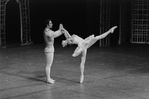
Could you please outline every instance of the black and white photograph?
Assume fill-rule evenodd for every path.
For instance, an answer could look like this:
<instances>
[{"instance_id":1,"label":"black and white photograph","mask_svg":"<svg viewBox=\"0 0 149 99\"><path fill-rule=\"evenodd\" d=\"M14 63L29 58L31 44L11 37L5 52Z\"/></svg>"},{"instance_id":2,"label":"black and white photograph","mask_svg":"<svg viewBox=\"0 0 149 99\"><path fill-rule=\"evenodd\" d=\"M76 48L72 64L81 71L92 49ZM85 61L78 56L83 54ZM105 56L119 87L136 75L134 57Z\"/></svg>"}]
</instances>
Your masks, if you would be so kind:
<instances>
[{"instance_id":1,"label":"black and white photograph","mask_svg":"<svg viewBox=\"0 0 149 99\"><path fill-rule=\"evenodd\" d=\"M0 99L149 99L149 0L0 0Z\"/></svg>"}]
</instances>

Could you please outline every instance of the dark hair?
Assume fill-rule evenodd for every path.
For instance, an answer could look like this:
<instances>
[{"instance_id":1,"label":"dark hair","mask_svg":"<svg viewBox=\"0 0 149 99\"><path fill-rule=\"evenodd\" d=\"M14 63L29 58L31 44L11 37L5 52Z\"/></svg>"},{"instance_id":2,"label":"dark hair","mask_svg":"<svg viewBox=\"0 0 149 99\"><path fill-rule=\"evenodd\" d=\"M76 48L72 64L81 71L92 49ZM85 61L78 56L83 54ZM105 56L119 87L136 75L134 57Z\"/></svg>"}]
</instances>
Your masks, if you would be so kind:
<instances>
[{"instance_id":1,"label":"dark hair","mask_svg":"<svg viewBox=\"0 0 149 99\"><path fill-rule=\"evenodd\" d=\"M52 19L46 19L45 22L45 24L49 24L49 21L52 21Z\"/></svg>"}]
</instances>

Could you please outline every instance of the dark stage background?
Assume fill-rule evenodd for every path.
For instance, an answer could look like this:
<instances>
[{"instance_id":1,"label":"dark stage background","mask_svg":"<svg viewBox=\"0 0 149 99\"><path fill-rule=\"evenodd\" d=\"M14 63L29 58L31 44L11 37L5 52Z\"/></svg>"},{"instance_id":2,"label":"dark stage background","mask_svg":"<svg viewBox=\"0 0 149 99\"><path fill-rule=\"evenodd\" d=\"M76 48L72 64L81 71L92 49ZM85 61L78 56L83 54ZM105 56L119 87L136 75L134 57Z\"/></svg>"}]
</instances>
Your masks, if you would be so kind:
<instances>
[{"instance_id":1,"label":"dark stage background","mask_svg":"<svg viewBox=\"0 0 149 99\"><path fill-rule=\"evenodd\" d=\"M31 21L31 26L33 41L38 42L39 38L42 40L41 36L44 28L45 28L46 24L45 26L44 20L49 18L52 19L54 25L53 26L53 30L57 30L59 28L59 24L62 23L67 30L68 30L70 34L76 34L84 38L94 33L94 34L98 35L99 31L99 0L87 0L89 1L83 0L43 0L45 1L37 0L36 4L34 0L31 1L30 2ZM62 36L58 38L57 37L55 41L57 42L62 40L63 38L64 40L64 36ZM33 36L38 35L37 38ZM39 42L41 42L40 40Z\"/></svg>"},{"instance_id":2,"label":"dark stage background","mask_svg":"<svg viewBox=\"0 0 149 99\"><path fill-rule=\"evenodd\" d=\"M57 30L59 28L59 24L62 23L64 27L64 28L68 30L70 34L76 34L84 38L92 34L98 35L99 33L100 10L100 5L99 0L29 0L30 11L31 33L33 44L44 43L43 36L43 31L46 26L45 21L47 19L52 19L54 25L53 26L53 30ZM15 41L20 43L20 23L19 10L19 6L16 2L16 0L9 0L8 5L7 3L6 20L6 26L7 42L10 42ZM115 25L119 26L119 17L118 0L113 0L112 2L111 13L112 11L111 18L111 27ZM118 29L116 29L115 33L111 35L111 44L115 45L116 43L117 45L118 37ZM62 39L66 39L62 36L58 38L54 41L60 43Z\"/></svg>"}]
</instances>

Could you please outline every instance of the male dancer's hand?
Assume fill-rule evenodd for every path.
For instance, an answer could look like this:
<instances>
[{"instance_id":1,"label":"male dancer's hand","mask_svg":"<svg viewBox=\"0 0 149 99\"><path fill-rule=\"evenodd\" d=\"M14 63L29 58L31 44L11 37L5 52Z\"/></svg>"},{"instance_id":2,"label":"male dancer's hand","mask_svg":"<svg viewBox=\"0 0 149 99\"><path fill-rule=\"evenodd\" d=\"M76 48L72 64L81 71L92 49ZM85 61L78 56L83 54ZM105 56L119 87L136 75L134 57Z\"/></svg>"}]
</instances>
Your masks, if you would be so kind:
<instances>
[{"instance_id":1,"label":"male dancer's hand","mask_svg":"<svg viewBox=\"0 0 149 99\"><path fill-rule=\"evenodd\" d=\"M63 25L61 23L59 26L59 29L63 29Z\"/></svg>"},{"instance_id":2,"label":"male dancer's hand","mask_svg":"<svg viewBox=\"0 0 149 99\"><path fill-rule=\"evenodd\" d=\"M63 33L65 33L65 29L64 29L62 24L59 25L59 30Z\"/></svg>"},{"instance_id":3,"label":"male dancer's hand","mask_svg":"<svg viewBox=\"0 0 149 99\"><path fill-rule=\"evenodd\" d=\"M65 35L65 36L67 40L70 36L70 35L66 29L64 28L62 24L60 24L59 28L64 35Z\"/></svg>"}]
</instances>

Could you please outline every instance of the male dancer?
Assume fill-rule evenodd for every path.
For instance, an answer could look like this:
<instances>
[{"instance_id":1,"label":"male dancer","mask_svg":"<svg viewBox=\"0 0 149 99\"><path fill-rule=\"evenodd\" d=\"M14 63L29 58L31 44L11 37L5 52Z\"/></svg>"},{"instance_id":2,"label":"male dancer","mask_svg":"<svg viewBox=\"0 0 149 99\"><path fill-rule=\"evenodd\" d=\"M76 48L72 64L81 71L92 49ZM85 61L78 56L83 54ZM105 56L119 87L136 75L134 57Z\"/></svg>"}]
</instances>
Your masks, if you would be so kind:
<instances>
[{"instance_id":1,"label":"male dancer","mask_svg":"<svg viewBox=\"0 0 149 99\"><path fill-rule=\"evenodd\" d=\"M54 38L61 36L64 32L64 30L62 24L59 25L59 29L56 31L52 31L51 29L53 25L51 20L49 20L49 24L48 22L47 26L44 31L44 38L46 45L45 49L44 50L46 57L46 62L47 62L46 66L46 70L47 82L49 83L53 83L56 81L52 79L51 78L50 74L51 70L51 66L53 62L54 54Z\"/></svg>"},{"instance_id":2,"label":"male dancer","mask_svg":"<svg viewBox=\"0 0 149 99\"><path fill-rule=\"evenodd\" d=\"M62 44L64 48L67 44L77 44L78 46L75 50L73 54L71 55L74 57L78 56L78 55L82 54L80 68L81 74L80 79L80 83L83 83L84 79L84 67L86 59L87 49L93 45L97 41L104 38L109 34L114 32L114 30L118 27L116 26L112 27L111 29L104 33L100 35L96 36L92 35L88 37L85 39L82 38L74 34L72 36L67 32L69 31L65 30L65 34L66 40L64 40L63 39Z\"/></svg>"}]
</instances>

